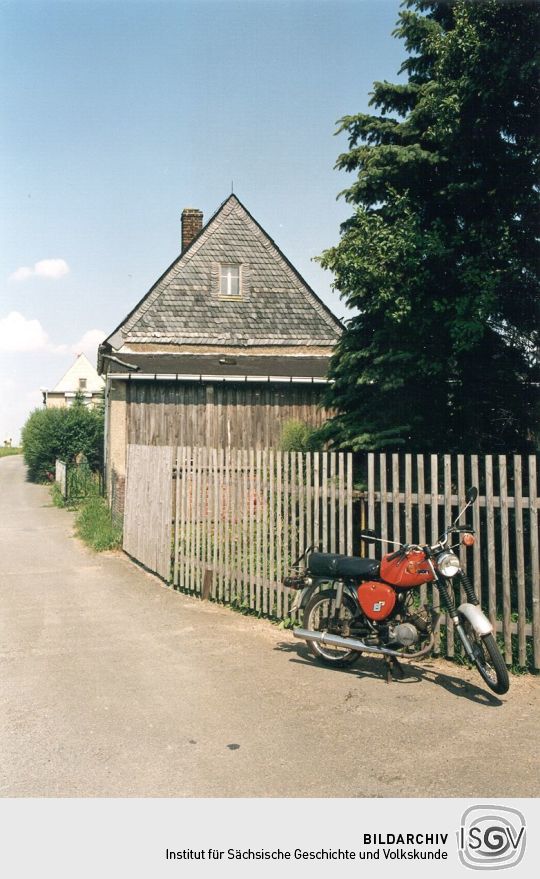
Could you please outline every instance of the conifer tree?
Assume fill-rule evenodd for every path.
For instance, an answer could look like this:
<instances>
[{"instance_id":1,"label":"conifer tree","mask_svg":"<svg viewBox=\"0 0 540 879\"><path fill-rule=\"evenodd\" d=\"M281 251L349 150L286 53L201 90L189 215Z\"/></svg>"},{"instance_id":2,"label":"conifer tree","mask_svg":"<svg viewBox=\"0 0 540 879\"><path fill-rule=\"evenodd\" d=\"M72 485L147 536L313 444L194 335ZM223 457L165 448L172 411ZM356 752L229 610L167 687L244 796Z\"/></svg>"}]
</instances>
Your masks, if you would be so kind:
<instances>
[{"instance_id":1,"label":"conifer tree","mask_svg":"<svg viewBox=\"0 0 540 879\"><path fill-rule=\"evenodd\" d=\"M336 167L355 173L355 180L343 194L355 211L342 227L340 242L321 256L320 263L334 273L336 287L349 306L358 312L350 321L332 359L327 403L338 412L327 426L327 436L334 444L359 449L394 448L446 451L523 451L531 448L538 414L534 407L539 329L538 155L540 146L538 56L540 5L526 2L405 0L395 34L404 41L408 55L401 69L406 75L404 83L375 82L370 104L379 112L343 117L338 130L348 134L348 151L339 156Z\"/></svg>"}]
</instances>

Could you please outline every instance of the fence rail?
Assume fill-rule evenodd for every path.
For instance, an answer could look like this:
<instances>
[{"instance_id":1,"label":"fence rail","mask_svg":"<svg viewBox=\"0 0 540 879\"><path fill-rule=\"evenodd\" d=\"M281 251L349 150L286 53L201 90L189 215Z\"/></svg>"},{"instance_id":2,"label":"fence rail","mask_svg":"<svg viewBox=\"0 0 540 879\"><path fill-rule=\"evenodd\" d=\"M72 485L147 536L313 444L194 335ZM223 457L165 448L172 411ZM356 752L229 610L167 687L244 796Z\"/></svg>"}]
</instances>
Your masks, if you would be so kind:
<instances>
[{"instance_id":1,"label":"fence rail","mask_svg":"<svg viewBox=\"0 0 540 879\"><path fill-rule=\"evenodd\" d=\"M478 535L474 548L457 550L491 620L502 637L506 661L540 668L540 623L537 461L535 456L402 455L333 453L289 453L272 450L231 450L200 447L162 447L130 445L128 449L124 535L124 550L178 588L281 618L289 616L291 595L281 582L288 569L308 544L318 546L324 551L375 555L374 546L362 546L359 532L367 525L391 543L405 542L433 543L465 504L466 489L473 484L479 488L479 498L467 515ZM447 626L444 647L449 656L454 655L453 629ZM430 587L423 586L420 597L425 601ZM439 593L433 589L433 600L436 607Z\"/></svg>"}]
</instances>

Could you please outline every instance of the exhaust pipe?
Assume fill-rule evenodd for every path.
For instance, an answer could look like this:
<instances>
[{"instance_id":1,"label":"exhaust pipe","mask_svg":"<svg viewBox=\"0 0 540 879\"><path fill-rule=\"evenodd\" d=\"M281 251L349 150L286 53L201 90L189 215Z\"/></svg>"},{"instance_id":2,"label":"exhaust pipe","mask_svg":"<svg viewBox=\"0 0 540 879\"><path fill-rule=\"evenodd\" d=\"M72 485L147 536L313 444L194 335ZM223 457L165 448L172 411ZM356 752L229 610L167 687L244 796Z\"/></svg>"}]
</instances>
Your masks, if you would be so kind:
<instances>
[{"instance_id":1,"label":"exhaust pipe","mask_svg":"<svg viewBox=\"0 0 540 879\"><path fill-rule=\"evenodd\" d=\"M300 628L295 628L293 632L294 637L308 641L314 641L323 645L343 648L349 650L353 650L391 656L402 659L416 659L430 652L433 647L434 641L434 635L430 634L428 644L421 650L414 653L406 654L396 650L368 645L361 641L356 639L346 638L326 632L322 633Z\"/></svg>"}]
</instances>

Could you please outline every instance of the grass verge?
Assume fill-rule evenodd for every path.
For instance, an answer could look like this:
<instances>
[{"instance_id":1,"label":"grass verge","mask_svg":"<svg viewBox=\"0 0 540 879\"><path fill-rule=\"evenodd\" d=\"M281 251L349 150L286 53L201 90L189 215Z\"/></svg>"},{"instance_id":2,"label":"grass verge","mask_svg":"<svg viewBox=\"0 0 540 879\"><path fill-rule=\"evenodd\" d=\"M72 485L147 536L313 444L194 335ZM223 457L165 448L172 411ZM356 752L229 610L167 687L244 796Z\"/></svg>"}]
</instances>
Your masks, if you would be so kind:
<instances>
[{"instance_id":1,"label":"grass verge","mask_svg":"<svg viewBox=\"0 0 540 879\"><path fill-rule=\"evenodd\" d=\"M104 497L90 497L81 503L75 521L75 529L78 536L89 546L97 552L119 548L122 542L122 528L114 522L110 511Z\"/></svg>"},{"instance_id":2,"label":"grass verge","mask_svg":"<svg viewBox=\"0 0 540 879\"><path fill-rule=\"evenodd\" d=\"M17 455L22 453L22 449L17 447L0 447L0 458L12 455Z\"/></svg>"}]
</instances>

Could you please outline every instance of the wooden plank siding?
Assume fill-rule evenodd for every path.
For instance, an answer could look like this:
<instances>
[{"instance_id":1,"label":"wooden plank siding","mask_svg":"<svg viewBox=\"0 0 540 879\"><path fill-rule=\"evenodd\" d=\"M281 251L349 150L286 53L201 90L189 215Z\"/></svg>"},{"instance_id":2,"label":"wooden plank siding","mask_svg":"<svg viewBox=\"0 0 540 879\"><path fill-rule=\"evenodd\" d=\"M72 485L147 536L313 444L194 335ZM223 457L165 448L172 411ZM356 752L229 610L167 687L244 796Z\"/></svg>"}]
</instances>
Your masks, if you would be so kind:
<instances>
[{"instance_id":1,"label":"wooden plank siding","mask_svg":"<svg viewBox=\"0 0 540 879\"><path fill-rule=\"evenodd\" d=\"M279 383L271 384L245 383L238 386L232 383L215 384L200 382L127 382L127 444L228 448L278 449L280 445L283 422L297 419L319 428L327 419L330 413L320 406L324 385Z\"/></svg>"}]
</instances>

